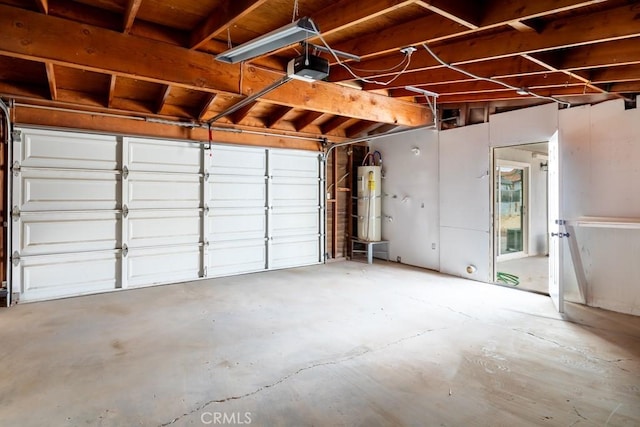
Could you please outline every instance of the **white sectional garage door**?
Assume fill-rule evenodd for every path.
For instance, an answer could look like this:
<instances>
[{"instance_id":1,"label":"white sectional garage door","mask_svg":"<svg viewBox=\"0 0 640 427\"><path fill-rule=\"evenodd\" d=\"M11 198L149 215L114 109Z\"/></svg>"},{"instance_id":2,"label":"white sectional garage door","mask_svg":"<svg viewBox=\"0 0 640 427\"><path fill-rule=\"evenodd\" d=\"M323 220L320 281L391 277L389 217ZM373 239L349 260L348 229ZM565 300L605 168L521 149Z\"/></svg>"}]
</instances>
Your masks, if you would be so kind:
<instances>
[{"instance_id":1,"label":"white sectional garage door","mask_svg":"<svg viewBox=\"0 0 640 427\"><path fill-rule=\"evenodd\" d=\"M14 158L12 164L12 283L21 300L39 300L227 275L314 264L322 262L322 172L317 153L299 151L214 145L210 150L197 143L108 136L24 128L14 143Z\"/></svg>"}]
</instances>

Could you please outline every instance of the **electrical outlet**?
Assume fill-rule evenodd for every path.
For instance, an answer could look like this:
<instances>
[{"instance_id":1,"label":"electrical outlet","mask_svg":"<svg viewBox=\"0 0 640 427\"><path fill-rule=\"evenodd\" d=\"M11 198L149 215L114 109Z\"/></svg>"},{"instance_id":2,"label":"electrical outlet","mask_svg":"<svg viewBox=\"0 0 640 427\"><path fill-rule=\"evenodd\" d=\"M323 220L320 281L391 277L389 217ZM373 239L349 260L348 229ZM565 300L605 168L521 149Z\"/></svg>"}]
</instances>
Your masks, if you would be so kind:
<instances>
[{"instance_id":1,"label":"electrical outlet","mask_svg":"<svg viewBox=\"0 0 640 427\"><path fill-rule=\"evenodd\" d=\"M436 243L432 243L431 247L433 251L434 250L436 249Z\"/></svg>"}]
</instances>

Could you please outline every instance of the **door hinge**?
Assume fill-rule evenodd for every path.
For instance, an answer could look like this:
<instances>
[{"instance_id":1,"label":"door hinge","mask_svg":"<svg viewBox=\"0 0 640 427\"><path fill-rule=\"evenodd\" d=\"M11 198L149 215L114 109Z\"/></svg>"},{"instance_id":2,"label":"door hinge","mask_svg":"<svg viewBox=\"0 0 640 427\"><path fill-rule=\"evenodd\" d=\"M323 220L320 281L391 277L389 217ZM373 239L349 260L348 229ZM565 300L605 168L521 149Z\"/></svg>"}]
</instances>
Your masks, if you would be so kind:
<instances>
[{"instance_id":1,"label":"door hinge","mask_svg":"<svg viewBox=\"0 0 640 427\"><path fill-rule=\"evenodd\" d=\"M203 210L204 214L207 215L209 214L210 209L208 205L206 204L205 203Z\"/></svg>"},{"instance_id":2,"label":"door hinge","mask_svg":"<svg viewBox=\"0 0 640 427\"><path fill-rule=\"evenodd\" d=\"M128 246L125 244L123 244L122 247L122 255L123 257L127 257L128 253Z\"/></svg>"},{"instance_id":3,"label":"door hinge","mask_svg":"<svg viewBox=\"0 0 640 427\"><path fill-rule=\"evenodd\" d=\"M555 219L555 224L560 225L564 225L566 224L566 220L558 219L556 221Z\"/></svg>"},{"instance_id":4,"label":"door hinge","mask_svg":"<svg viewBox=\"0 0 640 427\"><path fill-rule=\"evenodd\" d=\"M11 135L12 135L12 137L13 141L20 142L22 142L22 131L18 130L14 130Z\"/></svg>"},{"instance_id":5,"label":"door hinge","mask_svg":"<svg viewBox=\"0 0 640 427\"><path fill-rule=\"evenodd\" d=\"M552 232L551 235L553 237L557 237L561 238L565 237L568 238L570 237L570 233L565 233L559 232L561 233L556 233Z\"/></svg>"},{"instance_id":6,"label":"door hinge","mask_svg":"<svg viewBox=\"0 0 640 427\"><path fill-rule=\"evenodd\" d=\"M20 217L21 213L17 205L12 208L11 215L14 221L18 221L18 220Z\"/></svg>"},{"instance_id":7,"label":"door hinge","mask_svg":"<svg viewBox=\"0 0 640 427\"><path fill-rule=\"evenodd\" d=\"M205 170L204 175L203 174L204 180L205 182L209 180L210 176L210 173L209 172Z\"/></svg>"},{"instance_id":8,"label":"door hinge","mask_svg":"<svg viewBox=\"0 0 640 427\"><path fill-rule=\"evenodd\" d=\"M202 271L202 276L200 277L205 278L206 278L208 274L207 267L204 267Z\"/></svg>"},{"instance_id":9,"label":"door hinge","mask_svg":"<svg viewBox=\"0 0 640 427\"><path fill-rule=\"evenodd\" d=\"M125 203L122 208L122 214L124 218L128 218L127 217L129 213L129 210L127 205Z\"/></svg>"},{"instance_id":10,"label":"door hinge","mask_svg":"<svg viewBox=\"0 0 640 427\"><path fill-rule=\"evenodd\" d=\"M11 169L14 174L14 176L18 177L21 170L21 168L20 163L17 161L15 161L12 166Z\"/></svg>"},{"instance_id":11,"label":"door hinge","mask_svg":"<svg viewBox=\"0 0 640 427\"><path fill-rule=\"evenodd\" d=\"M128 168L127 166L123 166L122 171L122 178L126 180L128 178L129 172Z\"/></svg>"},{"instance_id":12,"label":"door hinge","mask_svg":"<svg viewBox=\"0 0 640 427\"><path fill-rule=\"evenodd\" d=\"M21 258L19 253L18 251L14 251L11 257L12 262L14 266L18 266L20 263Z\"/></svg>"}]
</instances>

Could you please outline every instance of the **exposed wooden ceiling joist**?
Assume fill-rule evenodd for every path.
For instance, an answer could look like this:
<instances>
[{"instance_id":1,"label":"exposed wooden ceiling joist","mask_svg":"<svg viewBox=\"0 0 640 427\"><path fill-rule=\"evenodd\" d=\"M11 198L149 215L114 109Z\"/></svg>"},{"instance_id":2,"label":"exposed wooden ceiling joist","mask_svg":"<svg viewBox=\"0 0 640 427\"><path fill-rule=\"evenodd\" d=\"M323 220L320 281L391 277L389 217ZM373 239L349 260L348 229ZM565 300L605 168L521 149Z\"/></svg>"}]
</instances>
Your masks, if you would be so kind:
<instances>
[{"instance_id":1,"label":"exposed wooden ceiling joist","mask_svg":"<svg viewBox=\"0 0 640 427\"><path fill-rule=\"evenodd\" d=\"M132 27L137 14L143 0L128 0L127 7L124 15L123 26L123 33L129 33Z\"/></svg>"},{"instance_id":2,"label":"exposed wooden ceiling joist","mask_svg":"<svg viewBox=\"0 0 640 427\"><path fill-rule=\"evenodd\" d=\"M201 47L212 38L234 25L237 21L265 3L268 0L236 0L232 1L223 2L222 7L217 7L211 13L190 35L190 49L197 49Z\"/></svg>"},{"instance_id":3,"label":"exposed wooden ceiling joist","mask_svg":"<svg viewBox=\"0 0 640 427\"><path fill-rule=\"evenodd\" d=\"M58 95L57 94L57 88L55 74L54 65L50 62L45 63L47 78L49 86L50 94L52 100L57 100Z\"/></svg>"},{"instance_id":4,"label":"exposed wooden ceiling joist","mask_svg":"<svg viewBox=\"0 0 640 427\"><path fill-rule=\"evenodd\" d=\"M640 20L635 19L635 5L626 5L609 10L599 11L573 17L563 17L553 21L540 33L520 33L511 29L457 41L442 43L433 47L433 51L447 63L460 64L524 54L571 47L640 36ZM413 57L409 70L418 70L430 68L439 65L436 60L421 49ZM398 64L398 54L364 62L358 67L364 69L386 69ZM350 74L339 67L333 66L330 79L336 81L353 79ZM384 73L373 73L377 76L384 75ZM610 25L600 25L605 21Z\"/></svg>"},{"instance_id":5,"label":"exposed wooden ceiling joist","mask_svg":"<svg viewBox=\"0 0 640 427\"><path fill-rule=\"evenodd\" d=\"M58 18L25 11L6 6L0 6L0 25L10 30L0 40L0 54L32 60L55 63L71 67L77 67L94 71L125 76L202 91L236 93L240 76L239 66L214 62L210 55L151 40L119 34L99 28L91 28ZM358 118L411 126L417 126L430 122L430 115L428 110L420 106L322 82L309 83L294 81L264 96L263 101L335 114L344 114ZM250 66L244 77L244 89L249 93L257 92L281 77L275 73Z\"/></svg>"}]
</instances>

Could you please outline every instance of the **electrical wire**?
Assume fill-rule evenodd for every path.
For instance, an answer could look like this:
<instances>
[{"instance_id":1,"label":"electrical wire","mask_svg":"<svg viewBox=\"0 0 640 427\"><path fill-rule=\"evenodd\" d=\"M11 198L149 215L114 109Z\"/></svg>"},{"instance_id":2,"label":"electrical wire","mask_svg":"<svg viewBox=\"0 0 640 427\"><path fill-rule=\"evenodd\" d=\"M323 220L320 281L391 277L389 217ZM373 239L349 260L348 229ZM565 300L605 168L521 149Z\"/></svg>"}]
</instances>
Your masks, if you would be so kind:
<instances>
[{"instance_id":1,"label":"electrical wire","mask_svg":"<svg viewBox=\"0 0 640 427\"><path fill-rule=\"evenodd\" d=\"M571 107L570 103L551 96L539 95L527 89L514 86L496 79L479 76L447 63L438 56L424 43L421 44L427 52L439 63L448 68L478 80L480 80L498 84L513 90L520 91L525 90L528 94L537 98L549 100L553 101L559 104Z\"/></svg>"},{"instance_id":2,"label":"electrical wire","mask_svg":"<svg viewBox=\"0 0 640 427\"><path fill-rule=\"evenodd\" d=\"M394 77L387 81L381 81L369 79L356 74L349 65L343 62L331 47L321 33L312 20L310 21L317 34L317 37L321 40L323 44L329 51L338 64L347 70L352 77L363 82L385 86L390 84L401 76L409 67L411 63L411 56L413 52L410 50L405 53L405 57L401 63L392 69L398 68L402 63L406 61L406 63L402 69Z\"/></svg>"}]
</instances>

